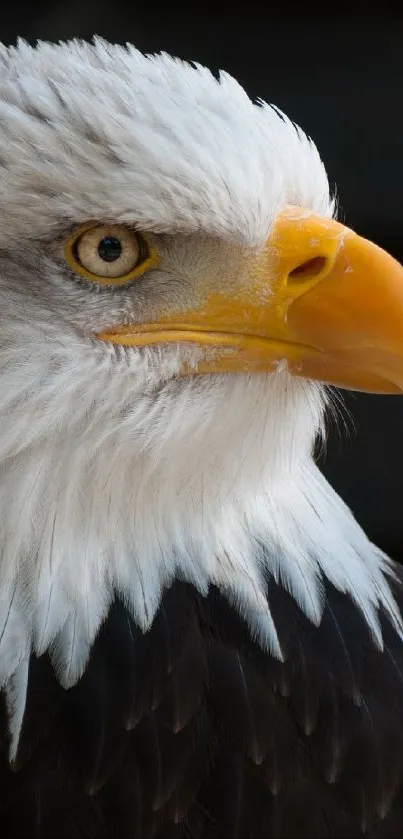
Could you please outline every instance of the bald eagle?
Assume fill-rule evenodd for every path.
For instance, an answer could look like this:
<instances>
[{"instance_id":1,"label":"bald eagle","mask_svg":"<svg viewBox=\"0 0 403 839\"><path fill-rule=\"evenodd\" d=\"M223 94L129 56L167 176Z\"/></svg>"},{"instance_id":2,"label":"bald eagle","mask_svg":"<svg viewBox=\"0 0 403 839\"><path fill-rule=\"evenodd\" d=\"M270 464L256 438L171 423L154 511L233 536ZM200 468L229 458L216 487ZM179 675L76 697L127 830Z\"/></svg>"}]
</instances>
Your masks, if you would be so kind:
<instances>
[{"instance_id":1,"label":"bald eagle","mask_svg":"<svg viewBox=\"0 0 403 839\"><path fill-rule=\"evenodd\" d=\"M315 443L323 437L331 386L393 395L403 391L403 269L392 257L338 222L326 172L314 143L279 110L261 101L254 104L233 78L162 55L152 57L99 40L32 47L23 41L0 51L0 681L1 696L0 817L4 837L167 837L400 836L403 829L403 595L400 569L371 542L314 463Z\"/></svg>"}]
</instances>

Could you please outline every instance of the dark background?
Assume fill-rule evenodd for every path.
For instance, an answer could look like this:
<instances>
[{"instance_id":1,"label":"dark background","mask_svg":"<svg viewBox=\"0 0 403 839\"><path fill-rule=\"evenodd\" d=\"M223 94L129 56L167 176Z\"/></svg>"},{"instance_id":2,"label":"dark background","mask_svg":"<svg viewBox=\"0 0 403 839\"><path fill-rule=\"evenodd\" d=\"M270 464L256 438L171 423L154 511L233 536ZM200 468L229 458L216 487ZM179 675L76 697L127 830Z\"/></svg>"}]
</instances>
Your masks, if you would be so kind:
<instances>
[{"instance_id":1,"label":"dark background","mask_svg":"<svg viewBox=\"0 0 403 839\"><path fill-rule=\"evenodd\" d=\"M141 3L104 0L55 1L24 5L19 1L1 8L0 37L6 44L14 43L18 34L33 43L37 39L56 40L100 34L110 40L124 43L128 39L144 52L165 51L206 64L214 71L222 67L236 76L252 97L261 97L278 105L313 137L326 164L331 183L337 185L343 221L379 244L403 262L403 13L395 12L398 5L382 3L382 16L369 11L368 4L354 14L354 5L334 18L327 4L318 4L315 11L305 3L286 5L281 17L277 0L275 14L267 4L265 15L255 15L249 3L243 15L235 9L235 1L222 12L219 6L189 5L180 13L169 4ZM326 459L321 462L323 470L351 508L371 538L392 555L403 560L403 398L345 394L347 426L330 424Z\"/></svg>"}]
</instances>

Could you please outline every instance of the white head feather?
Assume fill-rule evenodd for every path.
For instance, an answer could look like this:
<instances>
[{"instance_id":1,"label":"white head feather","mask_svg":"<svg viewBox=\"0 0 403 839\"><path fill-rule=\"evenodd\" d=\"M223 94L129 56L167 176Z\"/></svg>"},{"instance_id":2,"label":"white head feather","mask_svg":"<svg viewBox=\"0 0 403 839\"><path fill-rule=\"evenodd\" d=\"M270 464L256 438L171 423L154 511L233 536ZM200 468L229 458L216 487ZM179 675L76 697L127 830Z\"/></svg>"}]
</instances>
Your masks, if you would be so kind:
<instances>
[{"instance_id":1,"label":"white head feather","mask_svg":"<svg viewBox=\"0 0 403 839\"><path fill-rule=\"evenodd\" d=\"M388 562L367 538L315 466L312 451L323 424L326 392L316 383L292 378L282 366L272 375L239 375L175 378L184 357L196 365L197 351L184 345L136 350L114 349L91 338L92 332L124 317L142 318L157 304L185 294L195 263L219 271L229 254L260 246L267 238L276 213L292 202L329 217L334 211L325 171L314 144L284 116L264 103L253 104L239 85L225 73L217 81L209 72L162 55L153 58L97 40L93 46L77 42L56 46L41 43L35 50L24 43L0 53L0 473L0 685L8 683L10 707L25 688L28 654L49 650L62 685L70 686L81 676L95 635L115 595L122 596L144 631L151 624L163 590L178 574L204 592L215 582L243 614L260 643L281 658L281 651L265 594L264 577L271 573L287 587L311 620L319 624L323 608L322 576L353 598L364 613L377 644L383 644L376 610L381 602L400 630L400 622L385 574ZM72 278L62 259L62 242L72 226L94 218L128 223L153 232L164 249L168 268L154 275L153 285L103 294ZM17 703L13 730L18 733L21 711Z\"/></svg>"}]
</instances>

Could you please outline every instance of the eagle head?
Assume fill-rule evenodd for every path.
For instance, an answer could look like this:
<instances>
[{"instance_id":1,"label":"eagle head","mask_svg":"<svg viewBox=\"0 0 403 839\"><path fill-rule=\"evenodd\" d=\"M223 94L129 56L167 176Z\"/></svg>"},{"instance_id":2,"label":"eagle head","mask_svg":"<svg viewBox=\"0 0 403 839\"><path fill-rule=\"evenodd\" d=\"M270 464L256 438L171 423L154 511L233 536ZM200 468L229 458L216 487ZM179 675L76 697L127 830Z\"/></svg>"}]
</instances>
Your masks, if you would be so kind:
<instances>
[{"instance_id":1,"label":"eagle head","mask_svg":"<svg viewBox=\"0 0 403 839\"><path fill-rule=\"evenodd\" d=\"M322 432L329 385L381 392L400 393L403 383L402 349L403 271L390 256L338 223L325 169L313 142L281 112L261 101L254 104L233 78L162 55L152 57L96 39L93 43L18 45L0 52L0 472L0 686L18 673L31 652L49 652L60 681L67 688L82 674L95 636L114 598L121 597L144 632L151 625L163 591L176 577L191 583L203 594L216 584L243 616L257 640L279 658L283 655L265 592L269 575L284 585L314 623L321 622L324 577L353 598L365 615L377 644L383 643L376 610L381 602L395 622L399 621L388 583L389 561L368 541L355 520L318 471L313 456L315 440Z\"/></svg>"}]
</instances>

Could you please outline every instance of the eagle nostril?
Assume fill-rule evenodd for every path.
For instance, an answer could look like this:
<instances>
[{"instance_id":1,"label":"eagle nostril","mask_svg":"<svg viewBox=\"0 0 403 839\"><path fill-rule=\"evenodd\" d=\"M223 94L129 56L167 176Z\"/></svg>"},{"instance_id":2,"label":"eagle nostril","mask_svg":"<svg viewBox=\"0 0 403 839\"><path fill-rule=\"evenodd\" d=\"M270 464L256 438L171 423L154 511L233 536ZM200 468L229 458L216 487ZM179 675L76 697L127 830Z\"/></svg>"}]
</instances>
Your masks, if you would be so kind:
<instances>
[{"instance_id":1,"label":"eagle nostril","mask_svg":"<svg viewBox=\"0 0 403 839\"><path fill-rule=\"evenodd\" d=\"M326 257L319 256L310 259L297 266L289 273L288 278L289 282L300 282L305 280L315 279L318 275L322 273L328 261Z\"/></svg>"}]
</instances>

